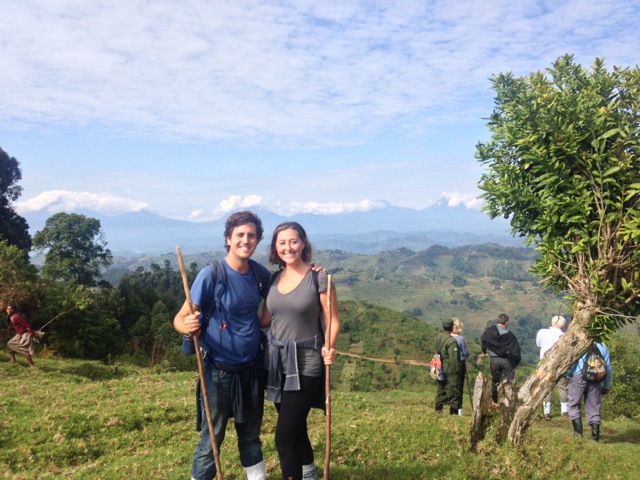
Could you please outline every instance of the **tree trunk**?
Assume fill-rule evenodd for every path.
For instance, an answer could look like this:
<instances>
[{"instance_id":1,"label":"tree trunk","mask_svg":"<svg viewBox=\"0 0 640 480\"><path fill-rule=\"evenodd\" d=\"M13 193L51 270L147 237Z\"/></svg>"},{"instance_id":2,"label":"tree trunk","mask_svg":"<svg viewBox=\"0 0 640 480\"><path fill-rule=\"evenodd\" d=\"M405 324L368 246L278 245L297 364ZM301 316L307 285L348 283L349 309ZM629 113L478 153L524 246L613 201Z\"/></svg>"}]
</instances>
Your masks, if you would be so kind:
<instances>
[{"instance_id":1,"label":"tree trunk","mask_svg":"<svg viewBox=\"0 0 640 480\"><path fill-rule=\"evenodd\" d=\"M525 434L532 421L534 413L546 396L553 388L558 381L567 371L588 349L591 343L587 328L594 315L594 309L588 305L578 304L575 309L573 318L566 333L560 337L559 341L550 349L540 361L535 371L518 390L516 402L510 408L510 422L507 437L511 443L518 445L523 444Z\"/></svg>"},{"instance_id":2,"label":"tree trunk","mask_svg":"<svg viewBox=\"0 0 640 480\"><path fill-rule=\"evenodd\" d=\"M531 423L536 410L558 381L568 370L588 349L591 343L587 328L594 315L594 309L579 303L575 308L573 319L567 331L540 361L534 372L519 389L506 381L501 383L498 390L499 404L494 404L491 398L491 378L486 379L479 373L474 388L474 408L471 432L471 449L475 451L478 442L484 437L491 419L491 412L499 412L500 419L496 432L496 441L501 442L507 439L512 443L521 446L526 432Z\"/></svg>"},{"instance_id":3,"label":"tree trunk","mask_svg":"<svg viewBox=\"0 0 640 480\"><path fill-rule=\"evenodd\" d=\"M485 379L482 373L478 373L474 386L473 399L474 406L471 430L471 450L475 451L479 441L483 439L490 424L490 413L496 409L491 399L491 378Z\"/></svg>"},{"instance_id":4,"label":"tree trunk","mask_svg":"<svg viewBox=\"0 0 640 480\"><path fill-rule=\"evenodd\" d=\"M474 387L474 407L471 431L471 450L476 451L478 442L483 439L496 413L500 416L500 421L496 431L496 438L498 442L502 442L506 438L515 408L517 400L517 390L511 382L503 381L498 387L499 404L494 403L492 399L492 384L491 377L485 379L481 373L478 373Z\"/></svg>"}]
</instances>

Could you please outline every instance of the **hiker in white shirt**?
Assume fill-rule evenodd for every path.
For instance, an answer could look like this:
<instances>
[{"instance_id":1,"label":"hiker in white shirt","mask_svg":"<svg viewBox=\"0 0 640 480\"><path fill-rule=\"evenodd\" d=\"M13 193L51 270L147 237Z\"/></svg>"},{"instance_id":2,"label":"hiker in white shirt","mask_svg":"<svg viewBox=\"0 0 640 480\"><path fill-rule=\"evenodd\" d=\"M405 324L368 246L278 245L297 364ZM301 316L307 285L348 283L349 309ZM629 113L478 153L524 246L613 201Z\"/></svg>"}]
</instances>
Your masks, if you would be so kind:
<instances>
[{"instance_id":1,"label":"hiker in white shirt","mask_svg":"<svg viewBox=\"0 0 640 480\"><path fill-rule=\"evenodd\" d=\"M536 344L540 349L540 360L545 354L559 339L564 333L563 329L566 323L564 316L557 315L552 317L551 323L550 327L539 330L536 337ZM568 392L569 380L563 376L557 384L561 405L561 417L568 417L568 406L569 408ZM543 409L544 417L547 421L551 419L552 390L545 399L543 403Z\"/></svg>"}]
</instances>

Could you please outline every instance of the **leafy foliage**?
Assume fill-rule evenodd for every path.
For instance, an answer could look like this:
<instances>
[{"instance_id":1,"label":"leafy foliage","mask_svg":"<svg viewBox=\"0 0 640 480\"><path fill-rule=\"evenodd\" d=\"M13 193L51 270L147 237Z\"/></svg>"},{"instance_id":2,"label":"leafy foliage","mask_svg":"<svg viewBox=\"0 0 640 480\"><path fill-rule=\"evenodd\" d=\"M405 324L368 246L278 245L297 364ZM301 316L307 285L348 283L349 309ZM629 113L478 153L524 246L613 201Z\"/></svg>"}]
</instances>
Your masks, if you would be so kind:
<instances>
[{"instance_id":1,"label":"leafy foliage","mask_svg":"<svg viewBox=\"0 0 640 480\"><path fill-rule=\"evenodd\" d=\"M19 305L26 304L33 295L38 280L36 268L30 264L28 258L20 248L15 245L11 245L7 240L0 240L0 298L9 304L9 302Z\"/></svg>"},{"instance_id":2,"label":"leafy foliage","mask_svg":"<svg viewBox=\"0 0 640 480\"><path fill-rule=\"evenodd\" d=\"M100 276L100 269L109 265L112 259L111 251L107 247L100 228L100 221L96 219L77 214L58 213L48 218L44 228L34 236L34 246L37 251L46 251L45 262L42 271L42 275L53 280L59 280L70 281L80 285L91 286L96 285L96 281Z\"/></svg>"},{"instance_id":3,"label":"leafy foliage","mask_svg":"<svg viewBox=\"0 0 640 480\"><path fill-rule=\"evenodd\" d=\"M614 68L612 72L607 71L602 60L596 59L590 72L575 63L572 56L567 55L558 59L546 73L538 72L526 77L514 77L511 73L496 75L491 82L496 93L494 110L487 124L493 135L490 141L478 144L476 157L488 168L479 183L489 216L510 218L513 232L524 236L529 244L534 244L540 255L533 271L544 279L545 285L558 291L571 293L573 304L593 304L595 309L590 328L593 335L605 337L640 313L640 163L640 68Z\"/></svg>"},{"instance_id":4,"label":"leafy foliage","mask_svg":"<svg viewBox=\"0 0 640 480\"><path fill-rule=\"evenodd\" d=\"M640 337L636 335L615 334L607 344L610 351L613 373L613 381L610 393L603 397L603 410L608 416L632 418L640 421Z\"/></svg>"},{"instance_id":5,"label":"leafy foliage","mask_svg":"<svg viewBox=\"0 0 640 480\"><path fill-rule=\"evenodd\" d=\"M22 178L22 174L19 166L19 162L13 157L11 157L0 147L0 241L4 240L10 244L16 246L26 254L31 248L31 238L28 232L28 225L25 219L16 213L11 203L19 198L22 192L22 188L17 184Z\"/></svg>"}]
</instances>

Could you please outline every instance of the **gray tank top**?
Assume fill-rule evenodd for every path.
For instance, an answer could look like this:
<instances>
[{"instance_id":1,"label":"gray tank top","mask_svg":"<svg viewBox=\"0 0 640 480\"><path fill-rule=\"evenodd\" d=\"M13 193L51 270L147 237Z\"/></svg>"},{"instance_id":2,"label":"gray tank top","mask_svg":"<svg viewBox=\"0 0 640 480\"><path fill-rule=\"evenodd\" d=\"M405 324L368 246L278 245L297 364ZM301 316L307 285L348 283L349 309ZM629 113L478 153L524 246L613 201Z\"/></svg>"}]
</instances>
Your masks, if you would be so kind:
<instances>
[{"instance_id":1,"label":"gray tank top","mask_svg":"<svg viewBox=\"0 0 640 480\"><path fill-rule=\"evenodd\" d=\"M327 291L327 274L323 272L318 272L318 288L317 292L313 281L312 270L310 269L296 288L290 292L285 294L280 293L277 287L280 276L275 280L269 291L266 302L267 307L272 314L271 331L274 338L279 342L283 342L307 339L321 333L319 320L321 312L321 307L319 301L319 293ZM301 375L310 376L321 376L324 366L322 358L315 350L300 348L297 353L299 371ZM286 359L281 351L284 370L286 370ZM273 347L269 344L269 354Z\"/></svg>"}]
</instances>

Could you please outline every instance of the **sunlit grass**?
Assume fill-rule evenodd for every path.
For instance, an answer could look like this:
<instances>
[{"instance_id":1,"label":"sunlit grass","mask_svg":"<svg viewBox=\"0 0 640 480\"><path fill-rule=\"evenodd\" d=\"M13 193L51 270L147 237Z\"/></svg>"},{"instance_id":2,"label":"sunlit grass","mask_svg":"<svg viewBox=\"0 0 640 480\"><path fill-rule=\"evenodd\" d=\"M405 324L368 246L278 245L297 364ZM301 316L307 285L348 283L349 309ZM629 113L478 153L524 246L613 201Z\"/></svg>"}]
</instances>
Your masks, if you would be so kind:
<instances>
[{"instance_id":1,"label":"sunlit grass","mask_svg":"<svg viewBox=\"0 0 640 480\"><path fill-rule=\"evenodd\" d=\"M37 359L38 369L27 369L24 362L11 366L6 354L0 354L0 476L9 479L188 479L192 454L198 439L194 426L194 397L195 373L157 373L125 366L53 358ZM463 417L445 415L437 416L433 411L434 387L428 384L423 391L388 390L364 393L336 391L332 393L333 404L331 478L336 479L514 479L635 478L640 468L640 424L626 420L604 421L601 443L574 440L569 420L557 418L550 422L535 420L529 432L524 450L505 445L497 446L489 435L475 454L468 451L470 420L468 403ZM267 403L262 439L269 479L281 478L273 438L276 410ZM221 452L222 468L226 479L245 478L238 459L235 431L231 426ZM316 462L321 471L324 459L324 415L313 410L309 424L312 441L316 449Z\"/></svg>"}]
</instances>

